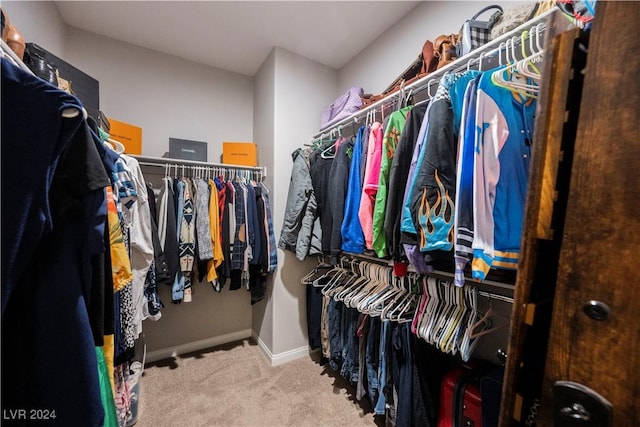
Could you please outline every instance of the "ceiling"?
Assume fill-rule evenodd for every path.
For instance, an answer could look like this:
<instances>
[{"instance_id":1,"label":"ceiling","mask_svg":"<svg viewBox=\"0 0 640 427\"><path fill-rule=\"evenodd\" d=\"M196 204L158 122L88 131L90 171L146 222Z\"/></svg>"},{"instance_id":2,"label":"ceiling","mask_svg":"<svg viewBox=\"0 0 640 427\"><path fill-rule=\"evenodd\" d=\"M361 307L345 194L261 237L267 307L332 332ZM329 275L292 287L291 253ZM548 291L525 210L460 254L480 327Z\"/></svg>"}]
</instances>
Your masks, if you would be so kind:
<instances>
[{"instance_id":1,"label":"ceiling","mask_svg":"<svg viewBox=\"0 0 640 427\"><path fill-rule=\"evenodd\" d=\"M275 45L333 68L340 69L420 2L417 1L56 1L57 8L67 25L183 58L252 77Z\"/></svg>"}]
</instances>

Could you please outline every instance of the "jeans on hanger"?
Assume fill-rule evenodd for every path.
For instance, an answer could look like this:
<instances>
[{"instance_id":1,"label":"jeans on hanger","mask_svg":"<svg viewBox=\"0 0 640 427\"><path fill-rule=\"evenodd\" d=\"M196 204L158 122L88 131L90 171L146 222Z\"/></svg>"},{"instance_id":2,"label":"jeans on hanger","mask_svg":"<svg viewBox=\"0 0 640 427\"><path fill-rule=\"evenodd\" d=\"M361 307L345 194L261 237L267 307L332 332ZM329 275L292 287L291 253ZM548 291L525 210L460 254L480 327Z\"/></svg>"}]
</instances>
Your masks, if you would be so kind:
<instances>
[{"instance_id":1,"label":"jeans on hanger","mask_svg":"<svg viewBox=\"0 0 640 427\"><path fill-rule=\"evenodd\" d=\"M387 383L389 358L389 345L390 343L391 321L385 319L382 323L380 338L378 374L379 384L379 391L377 402L375 406L374 413L380 415L384 415L386 410L385 387Z\"/></svg>"},{"instance_id":2,"label":"jeans on hanger","mask_svg":"<svg viewBox=\"0 0 640 427\"><path fill-rule=\"evenodd\" d=\"M345 307L343 310L343 344L342 354L343 362L340 374L346 379L349 380L352 384L356 384L358 380L359 359L358 354L357 320L358 322L359 312L355 309L350 309Z\"/></svg>"},{"instance_id":3,"label":"jeans on hanger","mask_svg":"<svg viewBox=\"0 0 640 427\"><path fill-rule=\"evenodd\" d=\"M330 343L329 320L329 306L331 298L323 295L322 303L321 326L321 334L322 354L324 358L329 359L330 357Z\"/></svg>"},{"instance_id":4,"label":"jeans on hanger","mask_svg":"<svg viewBox=\"0 0 640 427\"><path fill-rule=\"evenodd\" d=\"M360 401L366 394L366 359L366 340L368 335L369 323L370 319L368 315L360 314L358 317L358 327L357 331L358 347L358 369L357 371L358 377L356 393L356 400Z\"/></svg>"},{"instance_id":5,"label":"jeans on hanger","mask_svg":"<svg viewBox=\"0 0 640 427\"><path fill-rule=\"evenodd\" d=\"M306 285L307 307L307 317L308 339L309 345L312 350L318 349L322 347L321 334L321 324L322 314L323 296L321 293L321 289L310 285Z\"/></svg>"},{"instance_id":6,"label":"jeans on hanger","mask_svg":"<svg viewBox=\"0 0 640 427\"><path fill-rule=\"evenodd\" d=\"M366 346L365 363L367 379L367 387L368 393L372 406L375 406L377 402L379 390L378 373L381 326L381 320L377 317L370 317L369 322L369 328L366 339Z\"/></svg>"},{"instance_id":7,"label":"jeans on hanger","mask_svg":"<svg viewBox=\"0 0 640 427\"><path fill-rule=\"evenodd\" d=\"M344 305L331 298L329 304L329 329L330 351L330 356L329 361L330 367L337 372L342 364L342 348L343 348L341 331L342 321L342 313Z\"/></svg>"},{"instance_id":8,"label":"jeans on hanger","mask_svg":"<svg viewBox=\"0 0 640 427\"><path fill-rule=\"evenodd\" d=\"M395 398L396 415L395 422L396 427L412 427L412 412L413 402L412 398L413 372L413 355L411 346L410 327L409 323L393 324L391 341L392 379L392 384L395 391L396 400Z\"/></svg>"}]
</instances>

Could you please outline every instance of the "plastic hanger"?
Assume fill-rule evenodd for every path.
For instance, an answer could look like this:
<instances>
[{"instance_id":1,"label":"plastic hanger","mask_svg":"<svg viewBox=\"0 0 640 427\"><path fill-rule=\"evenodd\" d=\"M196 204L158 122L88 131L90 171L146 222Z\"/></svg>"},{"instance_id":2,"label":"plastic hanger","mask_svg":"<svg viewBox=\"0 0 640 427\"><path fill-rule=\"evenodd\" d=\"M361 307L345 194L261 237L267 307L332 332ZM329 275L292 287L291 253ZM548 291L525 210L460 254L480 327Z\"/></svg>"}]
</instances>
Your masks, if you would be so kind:
<instances>
[{"instance_id":1,"label":"plastic hanger","mask_svg":"<svg viewBox=\"0 0 640 427\"><path fill-rule=\"evenodd\" d=\"M301 279L301 283L304 284L311 285L318 278L323 276L328 271L320 272L321 269L330 269L334 267L329 265L320 264L314 268L307 274Z\"/></svg>"},{"instance_id":2,"label":"plastic hanger","mask_svg":"<svg viewBox=\"0 0 640 427\"><path fill-rule=\"evenodd\" d=\"M357 299L357 309L364 313L371 313L372 303L375 300L381 297L389 288L383 277L384 275L381 267L373 264L371 267L372 278L371 285L364 289L362 294Z\"/></svg>"},{"instance_id":3,"label":"plastic hanger","mask_svg":"<svg viewBox=\"0 0 640 427\"><path fill-rule=\"evenodd\" d=\"M373 280L369 283L371 284L365 288L361 294L357 295L352 303L352 307L355 302L355 308L359 311L366 314L370 314L369 307L370 309L369 302L381 293L385 291L387 287L383 282Z\"/></svg>"},{"instance_id":4,"label":"plastic hanger","mask_svg":"<svg viewBox=\"0 0 640 427\"><path fill-rule=\"evenodd\" d=\"M341 126L338 126L337 130L332 128L331 132L332 136L335 130L338 135L333 144L332 144L327 147L321 152L320 156L325 159L335 158L336 153L338 148L341 141L342 133Z\"/></svg>"},{"instance_id":5,"label":"plastic hanger","mask_svg":"<svg viewBox=\"0 0 640 427\"><path fill-rule=\"evenodd\" d=\"M454 312L451 320L448 324L443 339L441 340L440 347L443 352L455 355L457 352L457 348L455 345L456 337L461 326L461 322L467 309L465 304L464 289L460 287L454 286L452 290L453 290L455 297L455 304L456 308Z\"/></svg>"},{"instance_id":6,"label":"plastic hanger","mask_svg":"<svg viewBox=\"0 0 640 427\"><path fill-rule=\"evenodd\" d=\"M478 340L472 340L470 336L471 335L472 327L475 323L478 317L477 308L477 289L473 288L469 293L468 300L471 312L470 316L469 316L466 328L460 347L460 353L463 361L468 361L476 346L477 346Z\"/></svg>"},{"instance_id":7,"label":"plastic hanger","mask_svg":"<svg viewBox=\"0 0 640 427\"><path fill-rule=\"evenodd\" d=\"M438 348L440 339L444 332L444 328L448 320L453 307L451 291L448 282L442 282L441 286L444 304L440 308L435 324L431 331L430 342Z\"/></svg>"},{"instance_id":8,"label":"plastic hanger","mask_svg":"<svg viewBox=\"0 0 640 427\"><path fill-rule=\"evenodd\" d=\"M380 286L380 281L376 274L378 265L376 266L369 264L363 265L363 267L366 276L368 280L363 286L351 295L349 305L353 308L358 308L359 304L366 298L376 289Z\"/></svg>"},{"instance_id":9,"label":"plastic hanger","mask_svg":"<svg viewBox=\"0 0 640 427\"><path fill-rule=\"evenodd\" d=\"M407 293L402 290L397 289L394 293L393 298L381 309L380 314L381 319L389 320L393 320L392 317L392 313L396 310L407 295Z\"/></svg>"},{"instance_id":10,"label":"plastic hanger","mask_svg":"<svg viewBox=\"0 0 640 427\"><path fill-rule=\"evenodd\" d=\"M437 284L437 280L430 276L427 280L427 284L429 295L429 301L423 317L423 323L420 329L420 334L421 338L428 342L429 333L433 326L438 308L440 304L441 297L438 290Z\"/></svg>"},{"instance_id":11,"label":"plastic hanger","mask_svg":"<svg viewBox=\"0 0 640 427\"><path fill-rule=\"evenodd\" d=\"M372 275L372 285L364 289L363 292L358 299L357 307L359 311L367 313L370 308L370 303L372 302L387 290L388 286L384 279L384 275L381 266L375 265L370 265L370 271Z\"/></svg>"},{"instance_id":12,"label":"plastic hanger","mask_svg":"<svg viewBox=\"0 0 640 427\"><path fill-rule=\"evenodd\" d=\"M403 301L399 309L395 311L393 317L397 322L402 323L411 322L417 307L417 303L418 303L420 299L418 295L412 293L408 293L406 297Z\"/></svg>"},{"instance_id":13,"label":"plastic hanger","mask_svg":"<svg viewBox=\"0 0 640 427\"><path fill-rule=\"evenodd\" d=\"M351 300L362 288L366 286L369 280L365 274L365 267L362 262L357 265L358 271L354 271L358 278L341 297L343 302L345 306L350 307ZM353 270L354 268L353 262L351 266Z\"/></svg>"},{"instance_id":14,"label":"plastic hanger","mask_svg":"<svg viewBox=\"0 0 640 427\"><path fill-rule=\"evenodd\" d=\"M421 284L422 292L418 308L414 315L411 327L411 331L413 334L418 335L417 330L418 325L421 318L424 313L424 310L428 301L429 296L426 290L426 278L422 278Z\"/></svg>"},{"instance_id":15,"label":"plastic hanger","mask_svg":"<svg viewBox=\"0 0 640 427\"><path fill-rule=\"evenodd\" d=\"M430 285L429 281L433 279L429 277L424 279L423 284L423 291L426 299L424 308L416 325L416 335L423 339L425 338L423 334L427 324L429 315L428 314L432 307L433 303L433 295L430 289Z\"/></svg>"},{"instance_id":16,"label":"plastic hanger","mask_svg":"<svg viewBox=\"0 0 640 427\"><path fill-rule=\"evenodd\" d=\"M401 289L390 286L387 284L385 288L372 299L367 305L367 310L371 315L376 316L380 316L384 307L392 302L399 293L403 293Z\"/></svg>"},{"instance_id":17,"label":"plastic hanger","mask_svg":"<svg viewBox=\"0 0 640 427\"><path fill-rule=\"evenodd\" d=\"M403 108L403 104L405 97L405 90L404 86L405 82L406 81L402 80L400 86L400 88L398 92L398 97L397 99L396 110L399 110Z\"/></svg>"},{"instance_id":18,"label":"plastic hanger","mask_svg":"<svg viewBox=\"0 0 640 427\"><path fill-rule=\"evenodd\" d=\"M438 336L437 343L439 349L444 353L448 353L446 344L453 330L454 325L460 306L458 299L458 295L457 291L454 287L450 287L449 291L450 301L450 308L445 317L444 322L442 326L442 333Z\"/></svg>"},{"instance_id":19,"label":"plastic hanger","mask_svg":"<svg viewBox=\"0 0 640 427\"><path fill-rule=\"evenodd\" d=\"M337 288L335 288L332 296L335 301L343 302L340 296L344 293L348 293L349 290L352 284L357 281L359 277L349 272L348 271L341 281L341 285Z\"/></svg>"},{"instance_id":20,"label":"plastic hanger","mask_svg":"<svg viewBox=\"0 0 640 427\"><path fill-rule=\"evenodd\" d=\"M367 277L362 276L350 287L349 292L344 295L343 302L347 307L354 308L352 305L352 301L355 295L356 295L371 282Z\"/></svg>"},{"instance_id":21,"label":"plastic hanger","mask_svg":"<svg viewBox=\"0 0 640 427\"><path fill-rule=\"evenodd\" d=\"M384 317L394 321L399 321L402 316L415 295L410 292L410 287L407 283L409 278L405 277L395 277L395 286L399 288L400 291L391 303L389 305L391 306L381 315Z\"/></svg>"},{"instance_id":22,"label":"plastic hanger","mask_svg":"<svg viewBox=\"0 0 640 427\"><path fill-rule=\"evenodd\" d=\"M431 310L426 314L428 314L427 321L423 337L427 342L431 342L431 335L436 323L438 319L439 314L442 309L444 305L444 294L442 294L442 290L438 283L438 282L435 278L431 284L430 282L430 294L432 298Z\"/></svg>"},{"instance_id":23,"label":"plastic hanger","mask_svg":"<svg viewBox=\"0 0 640 427\"><path fill-rule=\"evenodd\" d=\"M120 154L124 153L125 149L125 146L120 142L111 138L107 138L107 140L106 141L113 145L115 151L119 154Z\"/></svg>"},{"instance_id":24,"label":"plastic hanger","mask_svg":"<svg viewBox=\"0 0 640 427\"><path fill-rule=\"evenodd\" d=\"M346 270L339 269L338 271L323 288L321 292L324 296L332 297L335 288L339 286L341 278L346 274Z\"/></svg>"},{"instance_id":25,"label":"plastic hanger","mask_svg":"<svg viewBox=\"0 0 640 427\"><path fill-rule=\"evenodd\" d=\"M471 326L470 339L475 339L488 334L492 333L505 327L509 325L509 319L497 312L493 308L492 303L490 303L490 307L480 319ZM507 320L507 322L497 326L493 327L494 320L499 318L503 318ZM491 296L488 297L491 299Z\"/></svg>"},{"instance_id":26,"label":"plastic hanger","mask_svg":"<svg viewBox=\"0 0 640 427\"><path fill-rule=\"evenodd\" d=\"M494 85L504 88L509 89L513 94L522 96L521 101L523 102L528 99L537 97L539 87L535 81L531 78L518 73L518 66L521 61L516 61L515 48L515 42L513 38L505 42L505 54L507 65L499 68L491 73L491 80Z\"/></svg>"}]
</instances>

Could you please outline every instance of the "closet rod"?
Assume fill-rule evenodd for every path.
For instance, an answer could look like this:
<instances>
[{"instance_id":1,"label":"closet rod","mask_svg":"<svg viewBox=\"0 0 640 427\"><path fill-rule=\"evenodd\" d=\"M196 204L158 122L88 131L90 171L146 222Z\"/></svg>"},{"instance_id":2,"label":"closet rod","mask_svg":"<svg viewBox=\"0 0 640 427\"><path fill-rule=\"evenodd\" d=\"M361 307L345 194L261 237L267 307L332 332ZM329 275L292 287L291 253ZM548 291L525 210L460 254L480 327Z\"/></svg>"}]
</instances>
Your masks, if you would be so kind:
<instances>
[{"instance_id":1,"label":"closet rod","mask_svg":"<svg viewBox=\"0 0 640 427\"><path fill-rule=\"evenodd\" d=\"M510 31L484 45L471 51L466 55L410 84L404 87L405 91L413 89L419 91L426 89L435 81L438 81L446 73L450 71L459 71L467 69L468 65L480 58L480 55L489 56L494 54L502 49L501 44L506 41L539 24L546 22L547 18L556 13L561 13L557 7L555 7L524 23ZM362 109L354 113L348 117L325 128L315 134L312 139L316 140L335 129L339 128L352 122L356 123L368 112L392 100L398 96L398 92L394 92L386 97L377 101ZM545 23L540 31L544 32L547 26Z\"/></svg>"},{"instance_id":2,"label":"closet rod","mask_svg":"<svg viewBox=\"0 0 640 427\"><path fill-rule=\"evenodd\" d=\"M191 160L145 156L139 155L132 155L130 156L138 160L141 165L158 166L163 167L168 164L170 165L191 166L197 166L215 168L219 168L231 170L237 169L253 171L261 173L263 178L267 176L267 171L266 166L261 166L255 167L243 165L238 165L218 163L213 163Z\"/></svg>"},{"instance_id":3,"label":"closet rod","mask_svg":"<svg viewBox=\"0 0 640 427\"><path fill-rule=\"evenodd\" d=\"M484 285L496 288L514 291L515 285L490 280L486 280L480 281L469 277L465 277L465 282L473 286L482 286ZM428 276L442 277L453 280L454 278L454 273L447 272L445 271L435 270L432 272L425 275Z\"/></svg>"},{"instance_id":4,"label":"closet rod","mask_svg":"<svg viewBox=\"0 0 640 427\"><path fill-rule=\"evenodd\" d=\"M511 297L491 293L483 291L478 291L478 294L484 297L491 299L507 302L513 304L514 299Z\"/></svg>"}]
</instances>

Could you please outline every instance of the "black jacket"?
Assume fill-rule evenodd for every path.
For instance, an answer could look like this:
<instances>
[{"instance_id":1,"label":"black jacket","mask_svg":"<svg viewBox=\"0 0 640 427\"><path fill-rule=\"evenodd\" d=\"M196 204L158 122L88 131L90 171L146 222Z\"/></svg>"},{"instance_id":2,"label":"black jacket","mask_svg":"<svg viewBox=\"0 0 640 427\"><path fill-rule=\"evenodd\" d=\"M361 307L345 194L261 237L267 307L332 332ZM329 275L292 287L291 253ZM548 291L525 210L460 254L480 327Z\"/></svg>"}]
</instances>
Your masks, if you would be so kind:
<instances>
[{"instance_id":1,"label":"black jacket","mask_svg":"<svg viewBox=\"0 0 640 427\"><path fill-rule=\"evenodd\" d=\"M330 252L332 256L332 263L336 265L338 257L341 252L342 240L341 228L344 216L344 212L345 200L347 192L351 155L353 148L353 141L349 140L341 143L339 147L331 167L329 182L329 207L331 212L332 222L330 232L331 237L330 244ZM328 231L323 229L323 235Z\"/></svg>"},{"instance_id":2,"label":"black jacket","mask_svg":"<svg viewBox=\"0 0 640 427\"><path fill-rule=\"evenodd\" d=\"M403 252L400 237L400 227L403 198L410 168L414 149L420 128L425 115L428 104L422 104L412 109L410 113L406 124L403 130L394 155L389 175L388 193L385 211L384 228L389 253L394 260L399 260Z\"/></svg>"}]
</instances>

